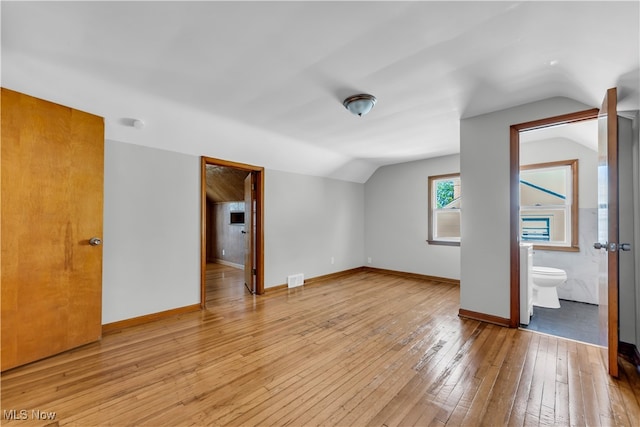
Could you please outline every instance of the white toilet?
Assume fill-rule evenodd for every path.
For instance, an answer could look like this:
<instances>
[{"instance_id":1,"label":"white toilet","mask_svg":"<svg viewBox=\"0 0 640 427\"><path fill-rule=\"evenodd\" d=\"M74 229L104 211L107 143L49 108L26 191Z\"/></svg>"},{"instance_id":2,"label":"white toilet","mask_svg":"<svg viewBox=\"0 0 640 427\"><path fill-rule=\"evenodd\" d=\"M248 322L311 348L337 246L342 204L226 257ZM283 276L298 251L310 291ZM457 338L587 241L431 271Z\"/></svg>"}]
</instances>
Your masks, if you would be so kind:
<instances>
[{"instance_id":1,"label":"white toilet","mask_svg":"<svg viewBox=\"0 0 640 427\"><path fill-rule=\"evenodd\" d=\"M532 270L533 292L533 305L548 308L560 308L559 298L557 292L557 286L563 283L567 280L567 275L565 271L560 269L548 267L534 266Z\"/></svg>"}]
</instances>

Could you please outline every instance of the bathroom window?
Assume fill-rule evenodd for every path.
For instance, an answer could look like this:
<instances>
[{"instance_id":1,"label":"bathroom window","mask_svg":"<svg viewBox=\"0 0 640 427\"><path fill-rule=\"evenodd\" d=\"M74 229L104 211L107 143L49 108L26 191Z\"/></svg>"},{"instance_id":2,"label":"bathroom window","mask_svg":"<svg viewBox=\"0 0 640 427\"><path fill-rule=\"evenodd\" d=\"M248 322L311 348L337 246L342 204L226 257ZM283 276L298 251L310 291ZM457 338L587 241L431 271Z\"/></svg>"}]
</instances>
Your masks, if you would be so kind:
<instances>
[{"instance_id":1,"label":"bathroom window","mask_svg":"<svg viewBox=\"0 0 640 427\"><path fill-rule=\"evenodd\" d=\"M429 209L428 244L460 246L460 228L461 212L460 208L461 200L461 186L460 173L435 176L428 177Z\"/></svg>"},{"instance_id":2,"label":"bathroom window","mask_svg":"<svg viewBox=\"0 0 640 427\"><path fill-rule=\"evenodd\" d=\"M578 251L578 159L521 166L520 171L520 233L521 241L533 243L536 249Z\"/></svg>"}]
</instances>

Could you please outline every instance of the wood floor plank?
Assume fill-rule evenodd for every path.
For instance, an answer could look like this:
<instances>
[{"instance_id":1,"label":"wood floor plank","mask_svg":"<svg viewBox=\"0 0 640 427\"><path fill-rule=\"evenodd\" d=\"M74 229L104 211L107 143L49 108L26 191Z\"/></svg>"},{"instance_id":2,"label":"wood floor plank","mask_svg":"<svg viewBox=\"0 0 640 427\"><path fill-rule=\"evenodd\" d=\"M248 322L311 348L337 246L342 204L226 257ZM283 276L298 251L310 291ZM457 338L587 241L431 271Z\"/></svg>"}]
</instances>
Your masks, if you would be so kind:
<instances>
[{"instance_id":1,"label":"wood floor plank","mask_svg":"<svg viewBox=\"0 0 640 427\"><path fill-rule=\"evenodd\" d=\"M558 340L557 343L556 368L555 389L556 389L554 406L554 425L564 425L566 426L570 424L570 418L568 406L561 403L568 401L569 397L568 374L568 341L564 340Z\"/></svg>"},{"instance_id":2,"label":"wood floor plank","mask_svg":"<svg viewBox=\"0 0 640 427\"><path fill-rule=\"evenodd\" d=\"M533 334L522 334L515 331L511 331L509 339L512 343L508 346L509 350L505 357L495 385L496 390L488 400L486 412L490 417L482 422L483 425L506 425L509 420L518 385L520 380L526 359L526 354L528 350L528 344Z\"/></svg>"},{"instance_id":3,"label":"wood floor plank","mask_svg":"<svg viewBox=\"0 0 640 427\"><path fill-rule=\"evenodd\" d=\"M540 424L552 426L555 425L556 382L557 371L558 347L558 340L555 338L549 338L547 345L547 350L544 363L544 379L542 387L542 401L540 407Z\"/></svg>"},{"instance_id":4,"label":"wood floor plank","mask_svg":"<svg viewBox=\"0 0 640 427\"><path fill-rule=\"evenodd\" d=\"M370 421L370 425L394 425L401 422L418 402L431 385L440 378L440 374L446 370L447 364L455 354L458 349L459 337L452 337L451 331L438 325L434 328L437 332L432 335L432 344L413 368L417 373L388 405Z\"/></svg>"},{"instance_id":5,"label":"wood floor plank","mask_svg":"<svg viewBox=\"0 0 640 427\"><path fill-rule=\"evenodd\" d=\"M617 382L618 385L625 412L631 422L635 422L635 420L640 420L640 376L635 366L625 360L621 360L620 375L620 381ZM612 385L612 389L616 389L615 385Z\"/></svg>"},{"instance_id":6,"label":"wood floor plank","mask_svg":"<svg viewBox=\"0 0 640 427\"><path fill-rule=\"evenodd\" d=\"M547 336L543 336L540 340L537 350L535 365L528 398L524 421L524 425L536 425L540 424L540 417L542 410L542 400L544 388L545 377L545 370L547 359L547 354L549 350L549 342L551 338Z\"/></svg>"},{"instance_id":7,"label":"wood floor plank","mask_svg":"<svg viewBox=\"0 0 640 427\"><path fill-rule=\"evenodd\" d=\"M410 334L402 338L396 345L384 347L381 349L391 353L386 357L381 357L380 350L374 355L366 368L362 370L362 374L357 376L354 375L342 383L339 388L330 390L331 397L322 400L322 405L316 404L311 408L307 406L300 406L296 409L298 413L303 413L303 416L295 417L289 417L291 422L295 425L305 425L313 419L325 419L330 418L331 414L348 404L351 399L345 401L336 397L341 396L346 396L357 395L377 372L388 369L388 365L396 363L401 357L406 357L403 349L425 335ZM405 321L396 323L394 335L402 331L402 328L398 329L397 326L407 323L412 315L409 311L396 316L401 319L407 317ZM424 300L421 304L416 306L417 308L430 302ZM422 327L415 330L425 330ZM391 332L387 330L387 335Z\"/></svg>"},{"instance_id":8,"label":"wood floor plank","mask_svg":"<svg viewBox=\"0 0 640 427\"><path fill-rule=\"evenodd\" d=\"M488 333L483 333L486 324L482 323L475 329L465 345L466 346L471 341L471 345L466 348L467 354L460 362L457 371L460 373L453 372L447 382L448 387L443 387L440 393L434 397L435 403L439 403L440 409L436 417L436 419L444 423L448 422L453 412L460 404L469 383L473 381L476 373L477 366L474 362L473 357L486 342L489 335ZM470 403L465 407L468 410Z\"/></svg>"},{"instance_id":9,"label":"wood floor plank","mask_svg":"<svg viewBox=\"0 0 640 427\"><path fill-rule=\"evenodd\" d=\"M574 426L582 426L586 425L585 418L585 411L583 395L582 391L579 364L577 354L577 344L574 342L568 342L568 362L567 366L568 384L568 398L569 404L567 407L569 414L569 425ZM558 402L558 404L562 404L562 402Z\"/></svg>"},{"instance_id":10,"label":"wood floor plank","mask_svg":"<svg viewBox=\"0 0 640 427\"><path fill-rule=\"evenodd\" d=\"M524 357L524 361L517 388L508 421L506 425L513 426L523 426L525 422L526 411L532 383L537 355L541 337L540 334L529 332L530 340Z\"/></svg>"},{"instance_id":11,"label":"wood floor plank","mask_svg":"<svg viewBox=\"0 0 640 427\"><path fill-rule=\"evenodd\" d=\"M620 380L608 378L600 348L531 332L505 328L458 317L459 291L457 285L362 271L297 288L269 291L260 297L249 294L243 284L243 272L228 266L208 265L207 270L207 309L110 332L99 342L2 373L0 378L3 426L115 426L306 425L342 426L381 425L457 426L462 425L631 425L640 418L640 380L633 366L622 364ZM54 420L11 420L12 408L56 413Z\"/></svg>"},{"instance_id":12,"label":"wood floor plank","mask_svg":"<svg viewBox=\"0 0 640 427\"><path fill-rule=\"evenodd\" d=\"M600 425L601 421L599 411L599 407L596 394L593 377L593 369L594 367L589 361L588 349L584 347L578 349L578 361L580 373L581 386L584 403L585 414L585 425Z\"/></svg>"}]
</instances>

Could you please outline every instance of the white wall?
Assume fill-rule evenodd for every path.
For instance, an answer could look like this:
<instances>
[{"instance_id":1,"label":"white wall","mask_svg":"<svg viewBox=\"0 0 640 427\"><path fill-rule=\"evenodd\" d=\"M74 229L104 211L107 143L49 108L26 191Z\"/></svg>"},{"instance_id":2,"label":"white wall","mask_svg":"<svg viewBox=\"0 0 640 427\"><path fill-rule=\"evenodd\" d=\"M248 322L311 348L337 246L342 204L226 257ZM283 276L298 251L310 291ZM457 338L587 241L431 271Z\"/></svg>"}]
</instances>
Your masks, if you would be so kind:
<instances>
[{"instance_id":1,"label":"white wall","mask_svg":"<svg viewBox=\"0 0 640 427\"><path fill-rule=\"evenodd\" d=\"M591 107L566 98L553 98L492 113L460 120L460 167L464 193L462 208L461 278L460 305L463 309L505 318L510 317L510 163L510 125L587 109Z\"/></svg>"},{"instance_id":2,"label":"white wall","mask_svg":"<svg viewBox=\"0 0 640 427\"><path fill-rule=\"evenodd\" d=\"M200 161L198 157L108 140L105 144L105 190L103 280L103 324L200 303ZM364 249L364 185L345 181L267 170L265 176L265 288L286 283L287 274L302 273L309 278L362 266Z\"/></svg>"},{"instance_id":3,"label":"white wall","mask_svg":"<svg viewBox=\"0 0 640 427\"><path fill-rule=\"evenodd\" d=\"M362 266L363 262L364 228L364 184L271 170L266 170L265 178L265 288L285 284L289 274L303 273L306 279ZM333 256L334 264L330 263Z\"/></svg>"},{"instance_id":4,"label":"white wall","mask_svg":"<svg viewBox=\"0 0 640 427\"><path fill-rule=\"evenodd\" d=\"M380 167L365 184L365 260L370 257L373 261L369 265L374 267L454 279L460 279L460 246L450 246L430 245L426 242L428 235L428 176L460 172L460 157L456 155ZM463 192L466 198L466 183L463 183Z\"/></svg>"},{"instance_id":5,"label":"white wall","mask_svg":"<svg viewBox=\"0 0 640 427\"><path fill-rule=\"evenodd\" d=\"M103 324L200 303L200 163L198 157L107 140L105 144L105 165L103 281Z\"/></svg>"}]
</instances>

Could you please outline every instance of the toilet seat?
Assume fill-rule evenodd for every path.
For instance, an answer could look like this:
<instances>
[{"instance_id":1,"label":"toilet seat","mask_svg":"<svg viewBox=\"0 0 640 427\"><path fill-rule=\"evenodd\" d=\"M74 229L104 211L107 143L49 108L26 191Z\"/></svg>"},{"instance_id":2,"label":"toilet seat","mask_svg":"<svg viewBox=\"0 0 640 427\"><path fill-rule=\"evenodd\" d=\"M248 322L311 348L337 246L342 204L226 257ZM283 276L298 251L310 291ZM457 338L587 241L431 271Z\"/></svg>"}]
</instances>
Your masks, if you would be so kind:
<instances>
[{"instance_id":1,"label":"toilet seat","mask_svg":"<svg viewBox=\"0 0 640 427\"><path fill-rule=\"evenodd\" d=\"M555 268L549 267L533 266L533 273L536 274L543 276L565 276L566 272L563 270Z\"/></svg>"}]
</instances>

